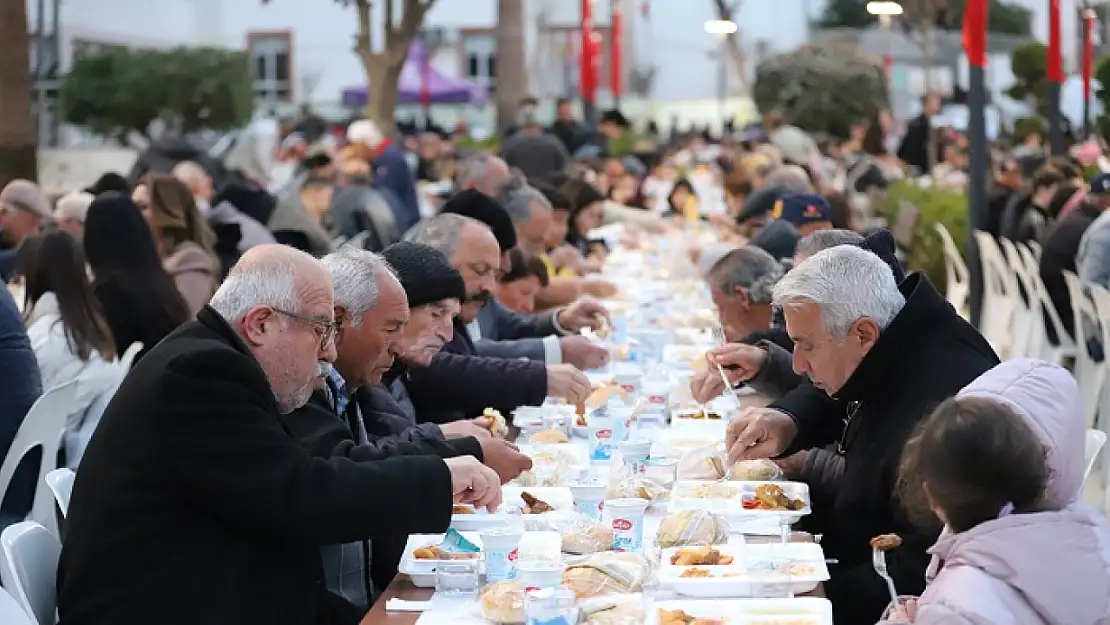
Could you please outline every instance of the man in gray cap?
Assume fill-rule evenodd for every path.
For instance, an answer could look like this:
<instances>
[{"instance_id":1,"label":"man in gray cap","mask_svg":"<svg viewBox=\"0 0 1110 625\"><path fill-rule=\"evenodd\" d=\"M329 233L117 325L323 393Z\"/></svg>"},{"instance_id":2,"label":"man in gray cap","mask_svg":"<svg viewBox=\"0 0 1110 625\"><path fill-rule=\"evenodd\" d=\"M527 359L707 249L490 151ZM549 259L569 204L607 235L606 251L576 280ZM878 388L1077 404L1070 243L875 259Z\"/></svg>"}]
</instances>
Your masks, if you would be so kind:
<instances>
[{"instance_id":1,"label":"man in gray cap","mask_svg":"<svg viewBox=\"0 0 1110 625\"><path fill-rule=\"evenodd\" d=\"M38 233L42 222L50 218L51 212L50 203L38 185L28 180L19 179L9 182L0 192L0 279L7 282L15 271L16 251L25 239Z\"/></svg>"}]
</instances>

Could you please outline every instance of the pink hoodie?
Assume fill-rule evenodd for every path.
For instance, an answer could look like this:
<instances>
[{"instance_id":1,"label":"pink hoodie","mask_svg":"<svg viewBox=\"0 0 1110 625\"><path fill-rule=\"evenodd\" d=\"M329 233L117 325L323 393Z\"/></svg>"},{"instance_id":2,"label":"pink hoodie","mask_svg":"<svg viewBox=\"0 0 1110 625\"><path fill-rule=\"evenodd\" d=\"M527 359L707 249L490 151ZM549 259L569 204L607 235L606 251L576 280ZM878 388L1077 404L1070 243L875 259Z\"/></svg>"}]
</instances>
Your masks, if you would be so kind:
<instances>
[{"instance_id":1,"label":"pink hoodie","mask_svg":"<svg viewBox=\"0 0 1110 625\"><path fill-rule=\"evenodd\" d=\"M1045 495L1051 511L1007 516L981 524L959 535L945 531L930 551L934 558L927 572L928 586L920 599L915 625L1110 625L1110 523L1096 511L1080 501L1084 469L1085 429L1075 380L1066 369L1040 361L1017 359L1000 364L964 388L957 397L983 397L1004 403L1027 421L1044 440L1053 476Z\"/></svg>"}]
</instances>

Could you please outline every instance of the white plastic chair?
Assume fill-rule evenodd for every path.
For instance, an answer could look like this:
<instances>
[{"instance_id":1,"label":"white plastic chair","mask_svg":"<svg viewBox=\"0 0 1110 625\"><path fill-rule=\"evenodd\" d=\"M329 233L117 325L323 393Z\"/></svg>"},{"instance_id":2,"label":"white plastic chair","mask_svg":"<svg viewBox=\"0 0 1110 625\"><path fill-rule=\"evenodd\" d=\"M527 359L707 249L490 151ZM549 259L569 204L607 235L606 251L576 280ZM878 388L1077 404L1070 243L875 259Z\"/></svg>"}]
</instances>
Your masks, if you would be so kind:
<instances>
[{"instance_id":1,"label":"white plastic chair","mask_svg":"<svg viewBox=\"0 0 1110 625\"><path fill-rule=\"evenodd\" d=\"M1021 286L1012 290L1010 301L1013 307L1013 312L1011 322L1011 338L1009 358L1022 358L1030 355L1030 338L1034 318L1034 314L1040 315L1039 309L1034 307L1036 299L1028 295L1034 288L1026 274L1024 260L1018 250L1020 243L1016 243L1004 238L1000 238L999 243L1008 265L1010 271L1014 277L1015 287ZM1023 298L1022 289L1027 295Z\"/></svg>"},{"instance_id":2,"label":"white plastic chair","mask_svg":"<svg viewBox=\"0 0 1110 625\"><path fill-rule=\"evenodd\" d=\"M144 345L142 342L133 342L119 359L118 364L122 371L123 377L130 370L133 360L142 349Z\"/></svg>"},{"instance_id":3,"label":"white plastic chair","mask_svg":"<svg viewBox=\"0 0 1110 625\"><path fill-rule=\"evenodd\" d=\"M63 467L51 471L46 475L45 480L47 485L50 489L61 512L63 519L68 515L68 506L75 478L75 472L68 468Z\"/></svg>"},{"instance_id":4,"label":"white plastic chair","mask_svg":"<svg viewBox=\"0 0 1110 625\"><path fill-rule=\"evenodd\" d=\"M12 595L2 588L0 588L0 623L7 625L34 625L31 618L20 604L16 600Z\"/></svg>"},{"instance_id":5,"label":"white plastic chair","mask_svg":"<svg viewBox=\"0 0 1110 625\"><path fill-rule=\"evenodd\" d=\"M51 625L55 624L56 600L56 574L62 545L56 536L43 526L32 521L25 521L10 526L0 533L0 582L12 595L37 625Z\"/></svg>"},{"instance_id":6,"label":"white plastic chair","mask_svg":"<svg viewBox=\"0 0 1110 625\"><path fill-rule=\"evenodd\" d=\"M17 467L22 459L35 448L41 448L40 465L35 476L35 492L29 518L38 522L57 534L58 524L56 519L54 498L45 485L45 475L58 467L58 455L65 429L68 415L72 413L77 391L77 380L75 379L46 391L35 403L28 412L22 423L0 468L0 501L7 494Z\"/></svg>"},{"instance_id":7,"label":"white plastic chair","mask_svg":"<svg viewBox=\"0 0 1110 625\"><path fill-rule=\"evenodd\" d=\"M1022 245L1017 247L1024 260L1027 278L1033 284L1035 299L1039 299L1043 314L1034 314L1033 325L1035 338L1030 343L1030 357L1065 366L1067 359L1075 357L1076 352L1075 343L1063 325L1056 309L1039 274L1039 265L1031 249ZM1049 341L1045 319L1047 315L1047 323L1051 323L1055 330L1058 342L1055 346Z\"/></svg>"},{"instance_id":8,"label":"white plastic chair","mask_svg":"<svg viewBox=\"0 0 1110 625\"><path fill-rule=\"evenodd\" d=\"M1092 360L1087 348L1090 330L1094 331L1098 340L1102 340L1099 314L1087 293L1082 282L1076 274L1065 270L1063 274L1069 290L1069 296L1074 314L1075 332L1075 362L1073 372L1082 398L1084 412L1088 427L1095 428L1105 377L1105 364Z\"/></svg>"},{"instance_id":9,"label":"white plastic chair","mask_svg":"<svg viewBox=\"0 0 1110 625\"><path fill-rule=\"evenodd\" d=\"M1086 482L1094 466L1100 452L1106 443L1107 437L1106 433L1096 429L1088 429L1085 438L1085 460L1084 483Z\"/></svg>"},{"instance_id":10,"label":"white plastic chair","mask_svg":"<svg viewBox=\"0 0 1110 625\"><path fill-rule=\"evenodd\" d=\"M958 248L946 227L939 222L935 224L935 228L941 240L945 257L946 283L946 298L959 313L966 318L968 314L968 306L970 291L970 274L965 262Z\"/></svg>"},{"instance_id":11,"label":"white plastic chair","mask_svg":"<svg viewBox=\"0 0 1110 625\"><path fill-rule=\"evenodd\" d=\"M1011 269L1004 260L1001 250L991 234L978 230L974 232L978 247L983 273L984 289L980 320L980 331L1003 360L1010 354L1013 307L1011 294L1016 291L1016 279Z\"/></svg>"}]
</instances>

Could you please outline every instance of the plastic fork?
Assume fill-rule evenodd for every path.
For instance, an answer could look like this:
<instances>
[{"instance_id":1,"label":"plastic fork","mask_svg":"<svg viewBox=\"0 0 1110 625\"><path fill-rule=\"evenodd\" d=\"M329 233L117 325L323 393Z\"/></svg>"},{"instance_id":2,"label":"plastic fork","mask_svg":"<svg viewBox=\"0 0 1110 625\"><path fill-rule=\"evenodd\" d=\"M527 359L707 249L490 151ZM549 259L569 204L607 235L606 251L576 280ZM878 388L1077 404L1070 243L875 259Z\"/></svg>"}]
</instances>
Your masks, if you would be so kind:
<instances>
[{"instance_id":1,"label":"plastic fork","mask_svg":"<svg viewBox=\"0 0 1110 625\"><path fill-rule=\"evenodd\" d=\"M726 388L733 396L736 400L739 407L744 405L737 391L729 380L722 365L714 363L723 382ZM721 346L726 344L723 328L719 325L712 326L712 335L717 345Z\"/></svg>"},{"instance_id":2,"label":"plastic fork","mask_svg":"<svg viewBox=\"0 0 1110 625\"><path fill-rule=\"evenodd\" d=\"M885 554L887 552L877 549L873 549L873 566L878 575L883 578L886 583L893 605L898 605L898 594L896 588L888 570Z\"/></svg>"}]
</instances>

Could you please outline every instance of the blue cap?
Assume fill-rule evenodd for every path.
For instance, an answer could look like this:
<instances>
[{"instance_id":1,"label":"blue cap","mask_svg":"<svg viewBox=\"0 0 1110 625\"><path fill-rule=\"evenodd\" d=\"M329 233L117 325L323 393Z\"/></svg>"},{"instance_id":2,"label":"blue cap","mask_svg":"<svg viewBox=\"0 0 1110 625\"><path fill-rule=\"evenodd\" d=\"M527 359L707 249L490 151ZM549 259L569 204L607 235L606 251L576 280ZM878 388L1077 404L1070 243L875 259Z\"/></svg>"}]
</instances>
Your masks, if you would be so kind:
<instances>
[{"instance_id":1,"label":"blue cap","mask_svg":"<svg viewBox=\"0 0 1110 625\"><path fill-rule=\"evenodd\" d=\"M772 216L777 219L781 219L799 227L807 224L831 221L831 209L826 199L820 195L812 194L799 194L784 197L779 200L772 211Z\"/></svg>"},{"instance_id":2,"label":"blue cap","mask_svg":"<svg viewBox=\"0 0 1110 625\"><path fill-rule=\"evenodd\" d=\"M1096 195L1110 193L1110 173L1100 173L1091 179L1089 185L1089 194Z\"/></svg>"}]
</instances>

